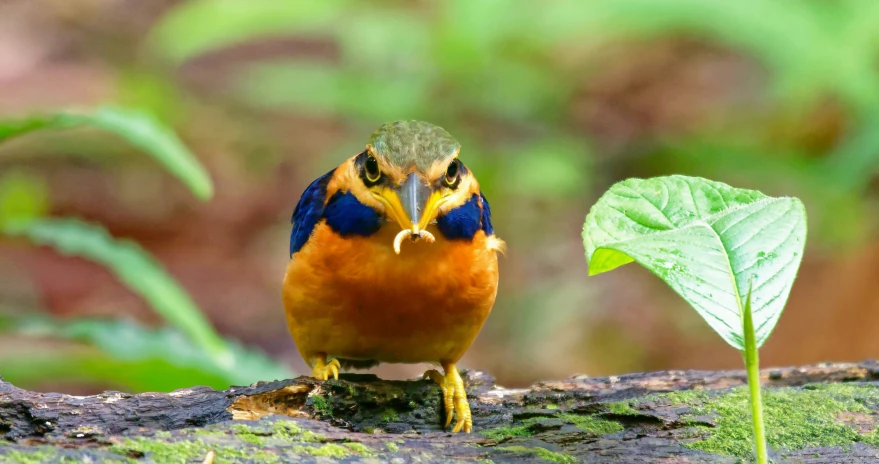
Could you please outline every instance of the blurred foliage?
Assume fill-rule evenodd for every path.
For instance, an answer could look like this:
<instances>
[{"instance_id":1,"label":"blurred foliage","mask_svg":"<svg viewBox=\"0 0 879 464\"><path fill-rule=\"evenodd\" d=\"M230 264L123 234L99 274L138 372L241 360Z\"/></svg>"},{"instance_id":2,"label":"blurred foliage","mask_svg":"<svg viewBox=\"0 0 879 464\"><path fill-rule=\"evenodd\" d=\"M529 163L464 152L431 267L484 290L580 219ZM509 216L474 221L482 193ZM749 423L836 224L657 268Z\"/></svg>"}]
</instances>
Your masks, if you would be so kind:
<instances>
[{"instance_id":1,"label":"blurred foliage","mask_svg":"<svg viewBox=\"0 0 879 464\"><path fill-rule=\"evenodd\" d=\"M0 354L0 363L4 379L20 385L32 384L49 379L63 379L67 381L110 383L124 387L130 391L165 391L197 385L207 385L216 388L226 388L230 385L247 385L259 380L289 378L291 372L260 353L231 341L225 343L223 349L228 353L228 362L219 362L189 336L170 328L148 329L133 322L122 320L95 320L83 319L61 320L38 317L0 316L0 329L33 337L47 337L73 341L95 349L76 349L58 353L35 353L26 357L16 353Z\"/></svg>"},{"instance_id":2,"label":"blurred foliage","mask_svg":"<svg viewBox=\"0 0 879 464\"><path fill-rule=\"evenodd\" d=\"M813 158L795 137L779 142L766 118L799 119L827 100L841 103L850 113L850 133L821 159L807 161L809 170L820 172L826 181L814 182L797 174L804 162L774 163L765 155L756 166L775 178L795 177L794 192L808 197L811 188L837 191L836 198L862 198L879 162L879 137L874 129L879 122L879 69L876 65L879 46L879 4L871 0L815 1L614 0L602 1L555 0L548 3L452 0L402 8L394 2L330 1L287 4L265 1L245 6L230 0L188 1L169 11L154 28L147 43L154 53L176 63L247 40L284 35L325 38L337 47L336 57L322 61L310 57L263 60L244 65L232 89L241 102L254 107L322 116L342 116L369 126L392 119L416 118L435 121L463 139L470 157L507 158L540 166L534 169L513 168L515 175L539 194L546 188L563 197L587 193L592 170L571 168L570 155L536 149L581 134L558 125L585 77L601 69L601 48L617 42L685 36L737 51L762 63L770 73L771 107L765 115L750 113L750 118L718 131L708 123L703 127L717 151L704 151L703 137L675 136L656 141L656 147L673 147L675 153L699 151L699 160L688 160L688 173L712 175L703 163L726 163L740 166L714 178L737 182L752 153L792 152L793 159ZM859 207L851 208L843 226L830 217L818 227L819 237L836 246L864 236L866 224L858 224ZM522 140L490 140L483 132L484 124L467 124L475 118L488 118L522 128ZM493 178L480 178L489 193L496 187ZM736 149L743 137L752 140L747 150ZM528 160L546 156L559 156L544 164ZM588 160L588 151L581 147L574 157ZM818 206L834 209L838 202L832 201Z\"/></svg>"},{"instance_id":3,"label":"blurred foliage","mask_svg":"<svg viewBox=\"0 0 879 464\"><path fill-rule=\"evenodd\" d=\"M30 320L5 324L7 330L47 335L85 342L97 348L100 354L55 354L41 361L17 356L0 360L0 372L8 380L25 384L58 375L59 371L80 373L75 376L119 382L134 390L181 388L198 382L224 389L232 384L248 384L258 380L289 377L291 372L260 353L242 348L218 335L188 294L149 253L133 242L115 239L102 227L76 219L54 219L40 218L47 210L46 189L38 179L14 173L0 178L0 232L12 237L22 237L37 245L49 246L64 255L84 258L104 266L132 291L144 298L154 310L174 326L179 333L166 329L151 331L132 324L84 320L74 321ZM40 129L69 128L84 125L98 127L116 133L154 157L160 164L186 184L196 196L206 201L213 195L212 183L205 169L171 131L149 115L134 110L108 107L85 113L64 112L0 122L0 141ZM162 369L173 371L175 375L154 380ZM42 368L35 369L31 362L37 362ZM137 370L143 370L143 375L134 375Z\"/></svg>"},{"instance_id":4,"label":"blurred foliage","mask_svg":"<svg viewBox=\"0 0 879 464\"><path fill-rule=\"evenodd\" d=\"M25 172L14 171L0 175L0 230L3 230L5 223L10 220L26 220L42 216L47 212L49 205L47 190L44 180Z\"/></svg>"},{"instance_id":5,"label":"blurred foliage","mask_svg":"<svg viewBox=\"0 0 879 464\"><path fill-rule=\"evenodd\" d=\"M213 185L208 174L198 161L183 145L173 133L156 119L145 113L124 108L105 107L87 112L63 112L34 116L18 120L10 120L0 121L0 143L8 139L42 129L67 129L82 126L89 126L103 129L116 134L151 156L186 185L199 199L208 200L213 194Z\"/></svg>"},{"instance_id":6,"label":"blurred foliage","mask_svg":"<svg viewBox=\"0 0 879 464\"><path fill-rule=\"evenodd\" d=\"M312 2L279 2L272 0L258 0L247 2L231 0L197 0L182 3L160 24L153 29L149 42L167 57L176 62L181 62L196 55L238 42L266 35L287 33L292 29L306 29L316 31L319 27L327 25L347 2L336 0Z\"/></svg>"},{"instance_id":7,"label":"blurred foliage","mask_svg":"<svg viewBox=\"0 0 879 464\"><path fill-rule=\"evenodd\" d=\"M283 34L316 32L337 40L341 66L314 67L306 62L262 70L268 83L282 83L259 93L282 97L290 95L359 106L337 109L384 116L384 104L403 104L432 113L438 110L424 106L445 83L457 83L456 90L442 95L456 97L446 103L446 109L459 108L455 103L468 102L507 117L535 112L539 107L555 108L570 95L570 82L559 78L562 56L552 54L558 44L575 39L595 49L601 41L623 38L687 34L742 50L766 64L772 71L776 90L797 102L837 95L854 109L873 114L879 106L875 59L879 41L879 4L870 0L849 0L829 2L803 0L785 1L745 0L733 3L708 0L631 0L597 1L555 0L545 5L522 2L455 0L435 3L436 12L425 7L402 10L386 3L338 1L283 4L267 0L244 4L227 0L188 1L172 11L154 28L152 45L162 55L178 62L243 40ZM290 87L290 82L315 83L319 86ZM362 98L378 100L378 105L357 104ZM393 90L403 83L402 94ZM258 91L253 81L246 87Z\"/></svg>"},{"instance_id":8,"label":"blurred foliage","mask_svg":"<svg viewBox=\"0 0 879 464\"><path fill-rule=\"evenodd\" d=\"M38 219L8 222L3 230L7 235L27 237L33 244L50 246L63 255L83 257L100 264L115 274L118 279L130 289L145 299L156 312L182 331L198 346L204 350L219 364L228 364L231 360L225 343L214 331L187 293L163 270L161 265L134 242L113 239L103 228L73 219Z\"/></svg>"},{"instance_id":9,"label":"blurred foliage","mask_svg":"<svg viewBox=\"0 0 879 464\"><path fill-rule=\"evenodd\" d=\"M575 17L566 18L577 22L576 27L590 35L642 37L674 33L691 35L735 48L762 61L773 74L773 88L779 95L798 107L826 97L837 97L859 113L874 114L879 110L879 88L874 84L879 73L874 63L879 45L879 30L875 26L879 20L879 4L870 0L847 0L828 2L802 0L784 1L746 0L734 2L719 2L708 0L621 0L605 2L592 2Z\"/></svg>"},{"instance_id":10,"label":"blurred foliage","mask_svg":"<svg viewBox=\"0 0 879 464\"><path fill-rule=\"evenodd\" d=\"M258 111L346 121L365 134L384 121L409 118L429 120L443 126L463 142L462 158L471 166L493 206L499 232L520 255L532 256L522 274L544 273L522 288L511 288L486 328L493 339L532 340L507 349L523 365L538 365L552 357L548 343L534 338L554 333L578 313L591 310L591 291L576 273L556 269L564 251L553 251L554 229L564 209L595 196L619 176L646 176L678 173L711 178L776 195L797 195L809 205L813 245L829 250L853 249L875 232L875 197L870 187L879 161L879 65L879 3L872 0L746 0L728 3L714 0L556 0L545 2L487 0L398 3L357 1L299 2L295 7L256 2L249 11L232 0L189 1L167 11L152 31L145 48L173 68L252 41L292 40L287 44L327 43L327 53L305 52L238 62L226 94L236 103ZM624 54L659 41L690 41L705 49L722 50L754 64L766 79L757 104L737 101L682 127L665 127L632 137L637 141L618 148L604 141L603 158L595 157L597 143L575 106L590 98L590 80ZM840 129L816 140L808 124L829 106ZM347 155L359 148L360 139L340 144L338 152ZM626 92L638 93L645 80L634 80ZM655 99L652 106L673 105L671 101ZM632 115L650 122L653 113ZM554 311L534 310L551 305Z\"/></svg>"},{"instance_id":11,"label":"blurred foliage","mask_svg":"<svg viewBox=\"0 0 879 464\"><path fill-rule=\"evenodd\" d=\"M577 233L590 203L616 179L677 173L705 177L775 195L796 195L808 206L812 246L834 251L851 249L876 236L875 174L879 160L879 3L872 0L550 0L542 3L522 0L373 1L176 0L132 14L149 18L119 25L84 7L72 49L81 61L106 66L113 108L136 108L140 116L125 124L95 123L153 155L143 142L167 132L146 129L144 125L165 124L186 135L228 184L232 201L209 211L211 221L219 217L251 218L242 208L271 210L273 226L250 222L216 234L226 238L244 229L263 238L280 233L302 187L361 148L368 134L384 121L417 117L445 127L463 143L462 156L492 204L496 230L508 243L497 307L478 342L488 340L479 362L499 376L541 376L564 361L588 359L584 366L615 366L596 354L606 350L635 359L627 367L668 360L642 340L648 332L656 345L682 337L662 338L653 327L641 333L625 325L625 310L604 300L603 289L585 280ZM39 217L50 209L45 182L31 168L0 173L0 216ZM202 199L213 190L197 172L201 168L175 155L154 157ZM71 154L114 153L105 141L80 140ZM0 137L30 128L24 118L0 130ZM235 258L263 256L251 242ZM263 184L251 204L242 199ZM281 197L285 210L268 200ZM67 127L63 117L53 127Z\"/></svg>"}]
</instances>

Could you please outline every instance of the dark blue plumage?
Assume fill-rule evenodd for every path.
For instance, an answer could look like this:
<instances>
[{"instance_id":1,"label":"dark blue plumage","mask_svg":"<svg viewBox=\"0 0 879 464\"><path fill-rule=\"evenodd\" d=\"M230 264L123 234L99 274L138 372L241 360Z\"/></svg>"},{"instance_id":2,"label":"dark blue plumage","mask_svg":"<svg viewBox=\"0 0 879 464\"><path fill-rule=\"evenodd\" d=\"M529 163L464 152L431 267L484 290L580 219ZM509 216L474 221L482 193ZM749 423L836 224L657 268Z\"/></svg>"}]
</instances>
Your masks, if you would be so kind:
<instances>
[{"instance_id":1,"label":"dark blue plumage","mask_svg":"<svg viewBox=\"0 0 879 464\"><path fill-rule=\"evenodd\" d=\"M295 208L292 219L293 225L290 240L290 255L296 253L305 245L318 222L324 219L333 230L343 236L356 235L368 236L378 231L382 223L381 218L373 208L361 204L351 192L337 192L325 203L327 192L327 186L335 171L333 170L313 181L305 190Z\"/></svg>"},{"instance_id":2,"label":"dark blue plumage","mask_svg":"<svg viewBox=\"0 0 879 464\"><path fill-rule=\"evenodd\" d=\"M444 237L451 240L462 239L468 240L473 238L477 231L482 228L482 211L479 206L479 195L474 194L467 203L456 208L437 218L437 227Z\"/></svg>"},{"instance_id":3,"label":"dark blue plumage","mask_svg":"<svg viewBox=\"0 0 879 464\"><path fill-rule=\"evenodd\" d=\"M293 227L290 239L290 255L297 252L305 245L316 225L323 215L324 203L326 196L327 185L331 179L335 169L325 174L314 181L308 186L302 195L294 211L292 218Z\"/></svg>"},{"instance_id":4,"label":"dark blue plumage","mask_svg":"<svg viewBox=\"0 0 879 464\"><path fill-rule=\"evenodd\" d=\"M481 192L480 196L482 203L482 210L481 222L482 230L489 236L494 234L493 228L490 217L491 215L490 207L489 203L485 197Z\"/></svg>"},{"instance_id":5,"label":"dark blue plumage","mask_svg":"<svg viewBox=\"0 0 879 464\"><path fill-rule=\"evenodd\" d=\"M367 236L374 234L381 228L382 220L376 210L359 202L351 192L345 192L337 191L330 199L327 204L323 215L328 225L337 233L344 237L352 235Z\"/></svg>"},{"instance_id":6,"label":"dark blue plumage","mask_svg":"<svg viewBox=\"0 0 879 464\"><path fill-rule=\"evenodd\" d=\"M292 219L293 227L290 239L290 255L298 252L307 242L317 224L323 219L336 232L344 237L353 235L368 236L378 232L384 222L379 214L374 209L359 202L353 193L338 191L326 202L327 188L335 169L314 180L305 190L295 208ZM490 217L490 207L485 195L475 194L463 205L437 217L437 228L444 237L451 240L471 240L478 230L483 230L487 236L494 233Z\"/></svg>"}]
</instances>

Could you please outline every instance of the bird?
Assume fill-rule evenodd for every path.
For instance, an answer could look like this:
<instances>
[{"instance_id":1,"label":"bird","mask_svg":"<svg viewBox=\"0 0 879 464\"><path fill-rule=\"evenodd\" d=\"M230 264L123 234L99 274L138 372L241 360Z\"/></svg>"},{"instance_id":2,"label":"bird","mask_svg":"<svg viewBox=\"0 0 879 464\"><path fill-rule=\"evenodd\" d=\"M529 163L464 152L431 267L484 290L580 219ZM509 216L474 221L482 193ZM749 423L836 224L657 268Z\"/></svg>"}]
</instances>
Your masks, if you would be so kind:
<instances>
[{"instance_id":1,"label":"bird","mask_svg":"<svg viewBox=\"0 0 879 464\"><path fill-rule=\"evenodd\" d=\"M288 264L283 282L283 301L288 327L300 355L312 369L312 377L317 380L338 379L340 369L366 369L381 363L429 363L444 370L429 369L423 376L436 382L442 390L446 429L455 417L453 432L472 432L472 416L462 379L456 365L482 329L495 303L498 285L498 253L504 253L505 243L494 234L489 204L476 178L460 159L461 144L443 128L423 121L396 121L382 125L369 137L363 150L312 182L303 192L293 212Z\"/></svg>"}]
</instances>

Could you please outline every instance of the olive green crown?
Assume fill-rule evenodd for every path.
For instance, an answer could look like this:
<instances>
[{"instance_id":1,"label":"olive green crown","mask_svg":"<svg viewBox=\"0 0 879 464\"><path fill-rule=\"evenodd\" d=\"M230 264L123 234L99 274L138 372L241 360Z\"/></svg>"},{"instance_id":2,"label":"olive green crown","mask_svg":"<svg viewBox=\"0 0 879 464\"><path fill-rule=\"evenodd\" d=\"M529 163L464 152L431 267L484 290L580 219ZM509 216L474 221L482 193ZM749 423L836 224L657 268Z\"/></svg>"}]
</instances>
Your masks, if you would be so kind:
<instances>
[{"instance_id":1,"label":"olive green crown","mask_svg":"<svg viewBox=\"0 0 879 464\"><path fill-rule=\"evenodd\" d=\"M437 161L445 159L452 155L460 148L460 144L447 131L440 127L426 122L413 121L399 121L388 123L382 126L371 135L367 143L374 148L375 154L384 158L394 165L402 167L414 164L418 170L425 171Z\"/></svg>"}]
</instances>

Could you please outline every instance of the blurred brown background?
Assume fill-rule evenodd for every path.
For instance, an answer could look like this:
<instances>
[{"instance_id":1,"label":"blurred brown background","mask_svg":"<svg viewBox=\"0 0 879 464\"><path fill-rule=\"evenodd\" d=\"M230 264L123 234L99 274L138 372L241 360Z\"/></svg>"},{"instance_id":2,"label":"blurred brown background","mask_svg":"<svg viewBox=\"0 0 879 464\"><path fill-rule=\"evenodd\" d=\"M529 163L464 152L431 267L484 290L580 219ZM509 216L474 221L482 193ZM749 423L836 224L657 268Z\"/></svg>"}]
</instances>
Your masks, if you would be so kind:
<instances>
[{"instance_id":1,"label":"blurred brown background","mask_svg":"<svg viewBox=\"0 0 879 464\"><path fill-rule=\"evenodd\" d=\"M507 387L580 373L596 376L648 370L741 368L741 359L665 284L635 264L589 279L580 235L585 214L603 191L619 179L677 173L702 176L770 194L800 196L809 210L809 243L800 274L778 328L761 353L763 367L870 358L879 353L879 243L876 239L876 163L879 159L879 33L879 12L872 1L722 2L695 1L543 2L392 1L268 2L137 0L4 0L0 2L0 117L19 117L60 108L120 104L149 112L170 126L207 167L216 182L216 196L208 203L197 202L178 182L120 139L94 130L37 133L0 145L0 175L29 179L53 216L74 216L105 225L114 236L131 238L155 255L193 297L222 335L260 348L298 372L306 371L287 331L280 298L292 209L306 184L359 150L372 130L391 119L425 119L445 127L463 143L462 159L475 171L491 204L496 231L510 246L501 263L501 286L493 314L460 366L488 371ZM147 305L97 264L0 236L0 307L14 313L50 313L61 320L85 316L131 317L152 327L162 322ZM47 338L9 334L0 339L0 350L23 357L37 350L66 351ZM49 378L28 385L46 389L88 392L114 384ZM381 366L378 375L404 379L419 375L426 366Z\"/></svg>"}]
</instances>

